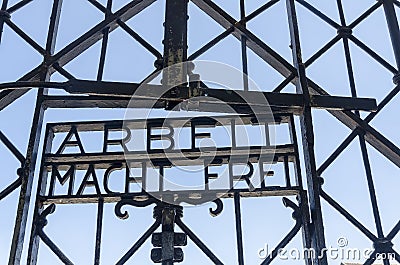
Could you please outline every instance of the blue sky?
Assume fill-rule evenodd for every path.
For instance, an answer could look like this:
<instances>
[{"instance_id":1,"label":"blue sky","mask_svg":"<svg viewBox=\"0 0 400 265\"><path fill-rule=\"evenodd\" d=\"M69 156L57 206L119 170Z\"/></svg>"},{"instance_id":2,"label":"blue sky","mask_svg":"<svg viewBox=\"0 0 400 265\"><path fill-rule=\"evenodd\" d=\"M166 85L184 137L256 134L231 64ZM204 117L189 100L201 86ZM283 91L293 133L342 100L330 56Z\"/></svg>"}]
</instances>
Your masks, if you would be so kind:
<instances>
[{"instance_id":1,"label":"blue sky","mask_svg":"<svg viewBox=\"0 0 400 265\"><path fill-rule=\"evenodd\" d=\"M372 231L375 231L358 140L357 138L323 174L325 180L324 189ZM291 218L291 210L284 207L279 196L260 199L242 199L243 224L246 264L256 264L260 262L256 252L265 245L275 245L295 223ZM89 264L93 261L96 214L96 205L77 205L73 206L57 206L56 212L51 216L45 231L63 250L70 259L78 264ZM209 205L185 209L184 220L225 264L236 264L233 200L226 200L222 214L214 218L208 215ZM139 82L154 70L154 57L123 31L118 29L110 34L109 48L107 54L104 80L131 82ZM126 220L120 220L113 214L114 204L105 207L102 255L102 264L114 264L152 223L152 207L141 209L128 208L131 216ZM400 184L398 168L369 145L369 154L385 233L389 232L399 219L397 188ZM41 63L42 57L6 26L0 47L0 82L13 82ZM370 58L366 53L351 43L350 47L354 68L358 96L377 98L378 102L393 89L392 74ZM332 95L350 96L342 42L338 42L332 49L307 68L308 76ZM247 24L248 28L287 60L292 62L285 4L283 0ZM56 52L101 21L103 14L84 0L65 0L61 16ZM36 90L32 90L0 113L0 130L8 136L23 153L26 149ZM346 137L351 131L325 110L313 110L317 166L321 164ZM395 64L382 7L354 29L354 35L394 66ZM335 35L337 31L302 7L297 5L304 62ZM32 39L44 47L51 4L49 0L36 0L12 15L12 21L28 33ZM148 8L126 23L162 53L164 1L158 0ZM323 201L323 213L325 220L327 246L337 247L337 238L344 236L348 239L349 247L370 248L372 244L333 209ZM189 8L189 55L195 51L224 30L191 2ZM120 109L112 110L47 110L45 118L47 122L123 119L125 111ZM7 262L18 191L0 202L1 219L0 248L0 264ZM249 75L262 90L269 91L285 79L249 49ZM229 36L197 59L217 61L241 69L240 44L233 36ZM397 145L400 141L398 117L398 95L370 124ZM64 67L76 77L82 79L96 79L100 41ZM0 145L2 172L0 187L4 187L16 178L17 162L4 146ZM348 24L377 1L370 0L342 0ZM188 246L184 247L185 259L182 264L207 264L208 260L190 241ZM314 5L339 24L339 17L335 1L307 1ZM152 264L149 259L151 245L148 241L127 264ZM217 4L235 18L239 18L239 1L215 0ZM39 264L59 264L57 258L41 243ZM266 1L256 0L246 0L247 15ZM301 237L299 233L287 247L301 247ZM129 1L123 0L114 0L114 12ZM277 261L273 264L302 264L302 261ZM65 81L59 74L53 74L52 81ZM294 86L288 85L284 92L294 92ZM398 235L393 241L396 250L400 240ZM9 0L9 6L17 2Z\"/></svg>"}]
</instances>

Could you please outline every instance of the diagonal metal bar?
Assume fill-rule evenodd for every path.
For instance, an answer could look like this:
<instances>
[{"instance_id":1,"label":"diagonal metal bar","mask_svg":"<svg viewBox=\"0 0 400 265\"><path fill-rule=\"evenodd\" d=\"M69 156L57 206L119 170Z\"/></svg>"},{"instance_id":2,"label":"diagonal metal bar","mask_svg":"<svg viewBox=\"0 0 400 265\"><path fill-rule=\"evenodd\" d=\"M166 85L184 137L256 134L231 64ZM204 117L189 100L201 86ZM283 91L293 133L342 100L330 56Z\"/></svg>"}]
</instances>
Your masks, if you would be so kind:
<instances>
[{"instance_id":1,"label":"diagonal metal bar","mask_svg":"<svg viewBox=\"0 0 400 265\"><path fill-rule=\"evenodd\" d=\"M70 80L75 79L76 79L72 74L67 71L63 68L63 67L59 66L57 63L53 65L53 68L63 76L68 79Z\"/></svg>"},{"instance_id":2,"label":"diagonal metal bar","mask_svg":"<svg viewBox=\"0 0 400 265\"><path fill-rule=\"evenodd\" d=\"M355 138L360 132L361 131L357 128L354 130L353 130L351 134L345 138L345 139L335 150L321 165L317 170L317 173L320 177L324 171L333 163L336 159L349 145Z\"/></svg>"},{"instance_id":3,"label":"diagonal metal bar","mask_svg":"<svg viewBox=\"0 0 400 265\"><path fill-rule=\"evenodd\" d=\"M3 132L0 131L0 141L4 143L4 144L13 154L19 161L22 165L24 163L25 159L24 155L22 155L22 154L13 144L3 133Z\"/></svg>"},{"instance_id":4,"label":"diagonal metal bar","mask_svg":"<svg viewBox=\"0 0 400 265\"><path fill-rule=\"evenodd\" d=\"M124 22L120 20L118 20L118 25L137 41L150 52L156 57L159 59L163 57L162 56L160 52L138 34ZM112 14L111 11L95 0L87 0L101 11L106 14Z\"/></svg>"},{"instance_id":5,"label":"diagonal metal bar","mask_svg":"<svg viewBox=\"0 0 400 265\"><path fill-rule=\"evenodd\" d=\"M133 38L144 47L157 58L161 60L162 56L160 52L144 39L138 34L130 27L124 22L120 20L118 20L118 25L125 31Z\"/></svg>"},{"instance_id":6,"label":"diagonal metal bar","mask_svg":"<svg viewBox=\"0 0 400 265\"><path fill-rule=\"evenodd\" d=\"M327 43L319 50L315 53L304 63L305 67L307 67L311 65L313 63L321 56L332 47L340 40L341 40L341 36L337 35L334 38Z\"/></svg>"},{"instance_id":7,"label":"diagonal metal bar","mask_svg":"<svg viewBox=\"0 0 400 265\"><path fill-rule=\"evenodd\" d=\"M288 84L293 82L293 80L295 77L295 73L293 73L290 75L277 86L272 92L281 92Z\"/></svg>"},{"instance_id":8,"label":"diagonal metal bar","mask_svg":"<svg viewBox=\"0 0 400 265\"><path fill-rule=\"evenodd\" d=\"M393 252L395 256L396 261L400 262L400 254L396 251L392 249Z\"/></svg>"},{"instance_id":9,"label":"diagonal metal bar","mask_svg":"<svg viewBox=\"0 0 400 265\"><path fill-rule=\"evenodd\" d=\"M123 265L144 243L160 225L161 224L161 220L159 219L157 219L153 224L139 239L128 251L116 264L117 265Z\"/></svg>"},{"instance_id":10,"label":"diagonal metal bar","mask_svg":"<svg viewBox=\"0 0 400 265\"><path fill-rule=\"evenodd\" d=\"M388 70L394 74L398 73L397 72L396 68L394 67L379 55L362 42L356 37L354 35L350 35L348 38L365 52L379 63Z\"/></svg>"},{"instance_id":11,"label":"diagonal metal bar","mask_svg":"<svg viewBox=\"0 0 400 265\"><path fill-rule=\"evenodd\" d=\"M111 14L111 10L109 10L101 4L96 0L88 0L90 3L102 12L106 14Z\"/></svg>"},{"instance_id":12,"label":"diagonal metal bar","mask_svg":"<svg viewBox=\"0 0 400 265\"><path fill-rule=\"evenodd\" d=\"M362 132L360 128L358 126L356 129L351 132L351 133L335 150L321 165L316 172L320 175L326 170L329 166L345 149L358 134ZM383 108L400 92L400 86L398 85L387 95L386 95L384 99L378 104L376 112L371 112L368 116L363 120L368 123L379 113L380 113Z\"/></svg>"},{"instance_id":13,"label":"diagonal metal bar","mask_svg":"<svg viewBox=\"0 0 400 265\"><path fill-rule=\"evenodd\" d=\"M325 199L325 201L329 204L340 213L351 223L356 227L373 242L377 240L378 238L363 225L339 204L322 189L321 190L321 197Z\"/></svg>"},{"instance_id":14,"label":"diagonal metal bar","mask_svg":"<svg viewBox=\"0 0 400 265\"><path fill-rule=\"evenodd\" d=\"M276 257L281 249L282 249L294 238L301 228L301 221L296 221L295 225L289 232L278 244L275 248L267 257L261 264L262 265L267 265L271 263Z\"/></svg>"},{"instance_id":15,"label":"diagonal metal bar","mask_svg":"<svg viewBox=\"0 0 400 265\"><path fill-rule=\"evenodd\" d=\"M363 264L364 265L372 265L375 261L376 260L372 257L375 257L379 252L378 253L375 249L370 256Z\"/></svg>"},{"instance_id":16,"label":"diagonal metal bar","mask_svg":"<svg viewBox=\"0 0 400 265\"><path fill-rule=\"evenodd\" d=\"M303 0L296 0L296 1L314 14L333 27L337 29L341 26L326 15L317 9L309 3Z\"/></svg>"},{"instance_id":17,"label":"diagonal metal bar","mask_svg":"<svg viewBox=\"0 0 400 265\"><path fill-rule=\"evenodd\" d=\"M188 61L191 61L197 58L205 52L214 46L219 42L226 38L228 36L234 31L234 27L230 27L210 41L198 50L188 57Z\"/></svg>"},{"instance_id":18,"label":"diagonal metal bar","mask_svg":"<svg viewBox=\"0 0 400 265\"><path fill-rule=\"evenodd\" d=\"M275 4L279 2L279 0L271 0L260 7L258 8L254 11L248 15L243 19L240 21L248 22L265 11L271 7Z\"/></svg>"},{"instance_id":19,"label":"diagonal metal bar","mask_svg":"<svg viewBox=\"0 0 400 265\"><path fill-rule=\"evenodd\" d=\"M235 36L240 42L243 36L245 36L247 41L247 46L257 55L268 63L275 69L279 72L286 77L295 71L294 67L276 52L258 38L241 24L232 17L218 6L211 0L193 0L192 2L212 18L223 27L227 29L233 26L235 29L232 35Z\"/></svg>"},{"instance_id":20,"label":"diagonal metal bar","mask_svg":"<svg viewBox=\"0 0 400 265\"><path fill-rule=\"evenodd\" d=\"M379 1L376 3L368 9L362 14L352 22L348 25L348 27L353 29L354 28L363 21L376 10L382 5L382 1Z\"/></svg>"},{"instance_id":21,"label":"diagonal metal bar","mask_svg":"<svg viewBox=\"0 0 400 265\"><path fill-rule=\"evenodd\" d=\"M264 43L239 25L236 25L236 21L224 11L216 6L211 0L193 0L192 2L199 6L202 10L216 21L223 27L228 28L234 25L236 30L233 35L240 40L243 33L247 38L247 46L251 49L264 60L284 76L287 77L295 71L294 67ZM329 112L340 121L348 127L353 130L357 127L361 127L366 133L365 138L373 147L395 164L400 167L400 149L385 137L363 121L353 113L349 112L330 110ZM309 84L311 94L330 95L315 83L308 78L308 86Z\"/></svg>"},{"instance_id":22,"label":"diagonal metal bar","mask_svg":"<svg viewBox=\"0 0 400 265\"><path fill-rule=\"evenodd\" d=\"M400 230L400 221L398 221L398 222L394 227L389 233L386 238L389 240L392 240L397 234Z\"/></svg>"},{"instance_id":23,"label":"diagonal metal bar","mask_svg":"<svg viewBox=\"0 0 400 265\"><path fill-rule=\"evenodd\" d=\"M22 180L20 177L8 186L2 191L0 193L0 201L6 197L10 194L16 189L21 186Z\"/></svg>"},{"instance_id":24,"label":"diagonal metal bar","mask_svg":"<svg viewBox=\"0 0 400 265\"><path fill-rule=\"evenodd\" d=\"M52 67L56 62L62 67L94 44L102 38L102 30L107 27L110 27L110 32L118 27L118 20L125 21L131 18L156 1L157 0L134 0L124 6L107 19L101 22L88 31L47 60L46 61L46 65L39 65L20 79L20 81L38 81L42 72L49 66L49 74L51 74L56 70ZM8 105L28 91L28 90L8 91L0 94L0 110L4 109Z\"/></svg>"},{"instance_id":25,"label":"diagonal metal bar","mask_svg":"<svg viewBox=\"0 0 400 265\"><path fill-rule=\"evenodd\" d=\"M15 24L10 20L6 18L5 22L12 30L24 40L33 48L42 55L45 55L46 53L45 49L44 49L36 42L22 30Z\"/></svg>"},{"instance_id":26,"label":"diagonal metal bar","mask_svg":"<svg viewBox=\"0 0 400 265\"><path fill-rule=\"evenodd\" d=\"M228 28L223 32L198 50L188 57L189 62L190 61L195 59L205 52L211 48L219 42L228 36L233 32L235 28L233 26ZM260 14L268 9L278 2L280 1L278 0L272 0L257 9L247 16L241 18L241 19L238 23L242 24L250 21Z\"/></svg>"},{"instance_id":27,"label":"diagonal metal bar","mask_svg":"<svg viewBox=\"0 0 400 265\"><path fill-rule=\"evenodd\" d=\"M380 133L359 117L353 113L349 111L341 111L329 110L327 111L348 127L353 130L358 127L365 131L365 138L369 144L391 161L400 168L400 149L394 144ZM322 95L330 95L317 85L311 81L307 84L309 84L312 92Z\"/></svg>"},{"instance_id":28,"label":"diagonal metal bar","mask_svg":"<svg viewBox=\"0 0 400 265\"><path fill-rule=\"evenodd\" d=\"M52 250L54 254L56 254L59 259L65 264L69 265L73 265L74 263L70 261L66 255L59 249L43 231L39 231L39 233L38 233L43 242Z\"/></svg>"},{"instance_id":29,"label":"diagonal metal bar","mask_svg":"<svg viewBox=\"0 0 400 265\"><path fill-rule=\"evenodd\" d=\"M7 9L7 12L11 14L12 13L20 9L33 1L34 0L23 0L19 2Z\"/></svg>"},{"instance_id":30,"label":"diagonal metal bar","mask_svg":"<svg viewBox=\"0 0 400 265\"><path fill-rule=\"evenodd\" d=\"M379 237L383 239L383 229L379 210L378 205L373 177L367 149L364 136L363 134L360 134L359 137L360 144L362 155L363 162L367 180L370 197L375 223L377 232Z\"/></svg>"},{"instance_id":31,"label":"diagonal metal bar","mask_svg":"<svg viewBox=\"0 0 400 265\"><path fill-rule=\"evenodd\" d=\"M185 225L180 218L177 218L175 221L176 224L181 228L183 232L187 234L192 241L202 250L204 254L206 254L209 259L214 262L214 264L220 265L224 265L223 264L214 254L196 235L192 232L190 228Z\"/></svg>"}]
</instances>

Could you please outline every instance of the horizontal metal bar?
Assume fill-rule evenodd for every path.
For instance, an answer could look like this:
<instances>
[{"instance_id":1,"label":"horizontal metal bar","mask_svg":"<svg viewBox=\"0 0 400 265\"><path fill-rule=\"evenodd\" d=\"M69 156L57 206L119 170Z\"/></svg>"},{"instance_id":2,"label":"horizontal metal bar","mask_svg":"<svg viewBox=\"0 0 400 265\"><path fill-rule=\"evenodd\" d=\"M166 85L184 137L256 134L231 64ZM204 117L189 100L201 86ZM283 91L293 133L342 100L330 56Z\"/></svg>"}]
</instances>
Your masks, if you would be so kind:
<instances>
[{"instance_id":1,"label":"horizontal metal bar","mask_svg":"<svg viewBox=\"0 0 400 265\"><path fill-rule=\"evenodd\" d=\"M194 149L183 149L167 151L162 149L149 151L135 151L123 153L121 152L117 152L85 154L81 155L77 154L61 154L47 155L44 160L46 164L52 163L61 164L73 164L77 163L81 164L90 163L99 164L120 161L138 162L159 159L159 160L166 159L178 164L185 163L193 165L194 161L190 160L201 157L205 159L209 157L211 158L226 157L234 158L235 157L252 157L256 155L273 155L277 156L290 155L294 154L294 149L293 145L289 144L287 145L283 145L263 147L262 146L240 147L230 148L232 147L221 147L217 148L211 147L210 148L206 147ZM211 156L207 156L208 153Z\"/></svg>"},{"instance_id":2,"label":"horizontal metal bar","mask_svg":"<svg viewBox=\"0 0 400 265\"><path fill-rule=\"evenodd\" d=\"M181 101L188 98L190 87L178 87L182 98L178 98L174 95L161 95L159 91L163 87L160 85L154 85L150 84L142 85L135 83L109 82L99 81L75 80L70 80L64 83L48 82L20 82L0 84L0 89L25 88L23 87L35 86L59 88L71 93L82 93L90 95L107 96L132 97L139 88L146 90L146 94L141 93L136 97L160 100ZM304 107L304 99L302 95L298 94L234 90L230 90L206 88L201 89L203 95L207 95L211 102L205 96L199 100L195 98L196 102L211 103L217 99L229 104L259 105L264 106L268 102L270 106L283 107ZM376 108L376 99L342 97L323 95L311 95L311 107L338 110L357 110L374 111Z\"/></svg>"},{"instance_id":3,"label":"horizontal metal bar","mask_svg":"<svg viewBox=\"0 0 400 265\"><path fill-rule=\"evenodd\" d=\"M311 98L311 107L318 108L328 109L333 110L356 110L371 111L375 111L377 108L376 99L362 98L342 97L334 96L312 95Z\"/></svg>"},{"instance_id":4,"label":"horizontal metal bar","mask_svg":"<svg viewBox=\"0 0 400 265\"><path fill-rule=\"evenodd\" d=\"M225 189L216 189L204 191L205 190L179 191L174 191L152 192L151 197L160 198L163 196L171 196L189 198L194 200L204 198L233 198L235 192L238 192L242 198L252 198L274 196L294 196L300 193L301 188L296 186L289 187L271 186L263 188L257 188L252 191L245 189L233 189L228 191ZM141 201L145 200L150 197L150 195L146 192L138 192L134 193L129 193L117 194L119 193L96 195L93 194L89 195L83 195L63 196L59 195L53 196L40 196L39 199L45 205L53 203L56 204L69 204L92 203L97 203L100 197L104 198L104 203L115 203L128 196L134 200Z\"/></svg>"}]
</instances>

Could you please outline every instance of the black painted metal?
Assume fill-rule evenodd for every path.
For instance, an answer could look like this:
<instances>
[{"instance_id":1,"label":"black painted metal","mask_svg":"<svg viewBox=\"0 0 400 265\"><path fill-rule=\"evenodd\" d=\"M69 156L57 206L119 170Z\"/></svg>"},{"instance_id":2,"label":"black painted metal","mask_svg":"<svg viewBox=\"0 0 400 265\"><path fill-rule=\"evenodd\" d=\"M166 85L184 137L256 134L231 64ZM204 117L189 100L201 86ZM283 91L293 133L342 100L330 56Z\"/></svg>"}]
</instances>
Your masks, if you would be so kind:
<instances>
[{"instance_id":1,"label":"black painted metal","mask_svg":"<svg viewBox=\"0 0 400 265\"><path fill-rule=\"evenodd\" d=\"M285 246L301 229L304 248L314 248L318 255L325 246L325 235L321 205L321 197L372 242L376 253L394 253L396 260L400 262L400 256L394 249L392 241L400 229L400 220L385 237L367 147L368 143L394 164L400 167L400 149L369 124L400 91L400 33L396 10L400 5L398 1L379 0L352 22L347 24L342 0L336 0L340 23L335 21L305 0L286 0L288 22L294 63L287 61L248 29L245 24L276 4L279 0L268 1L250 14L246 15L246 0L239 0L240 20L236 20L211 0L192 0L193 3L224 28L223 32L191 55L187 51L188 0L165 0L164 49L161 53L125 23L156 0L132 0L114 13L111 8L113 1L108 0L106 7L95 0L87 1L103 13L105 19L55 54L54 50L63 0L54 0L49 23L47 40L44 48L13 22L12 14L34 0L23 0L8 8L8 0L3 0L0 12L0 42L3 38L3 28L8 27L43 57L43 62L15 82L0 84L0 111L11 104L30 89L37 89L37 97L26 155L22 155L11 141L0 131L0 140L21 164L15 181L0 190L0 201L19 188L20 192L9 261L10 265L21 264L22 248L28 248L28 264L37 264L39 242L43 242L64 264L74 264L44 231L47 216L54 212L57 204L98 203L94 264L100 264L102 235L105 203L115 203L115 214L121 218L128 218L127 213L120 212L122 206L144 207L155 204L154 223L116 264L125 264L151 235L154 247L151 253L151 260L167 265L182 261L184 249L177 247L186 245L186 235L215 264L224 264L215 253L183 222L183 208L161 201L167 197L174 197L177 203L199 204L212 197L217 208L209 212L214 216L222 212L224 199L234 198L238 264L244 264L241 201L248 197L297 195L297 204L283 197L283 204L293 210L294 226L261 264L270 264L276 258L278 249ZM109 33L120 27L154 56L156 70L197 58L231 34L241 42L243 81L243 92L209 88L201 84L201 93L194 95L192 86L187 86L191 73L182 66L178 73L164 71L163 84L183 84L157 100L155 108L168 109L193 96L209 95L227 103L238 114L249 114L242 119L253 125L253 110L257 108L257 100L244 102L242 96L255 99L262 94L270 102L276 122L288 124L291 142L283 146L272 146L277 149L271 161L284 164L284 187L269 186L264 177L259 187L252 187L248 176L240 176L237 180L231 172L229 181L245 181L249 188L237 188L231 185L229 190L210 190L207 183L214 175L206 171L205 188L200 199L194 199L194 191L165 192L163 184L163 167L168 165L164 152L150 152L152 162L160 168L159 192L152 197L145 190L146 176L136 179L126 177L126 183L137 182L142 184L142 192L130 192L128 187L124 193L112 192L107 186L108 172L128 166L122 153L107 152L107 144L101 153L85 153L79 139L73 140L67 137L57 153L51 152L53 138L57 133L66 132L76 136L83 131L102 131L106 128L123 130L121 121L51 124L47 125L39 177L34 175L44 116L45 108L125 108L140 84L102 81L106 58ZM322 175L357 136L359 140L376 230L376 234L368 229L324 190ZM358 98L350 45L352 42L393 75L394 88L377 106L375 99ZM332 96L310 79L305 70L340 41L342 40L351 94L351 98ZM320 108L328 112L353 131L318 168L315 159L312 108ZM303 63L297 18L296 5L300 5L336 30L337 34ZM384 10L396 65L396 68L353 34L353 29L379 9ZM283 82L269 92L248 92L248 48L285 77ZM62 67L101 39L102 43L96 80L78 80ZM38 183L29 244L24 243L32 187L34 182ZM307 186L305 191L301 175L299 144L297 140L294 116L299 116ZM261 161L260 151L270 150L269 138L266 133L267 147L253 147L247 164L252 174L252 164ZM73 194L74 176L76 170L87 170L77 194ZM233 158L226 155L227 149L220 148L213 164L230 163ZM218 107L209 100L199 102L200 110L218 112ZM141 152L135 152L131 154L133 166L145 168ZM106 169L103 194L96 178L96 169ZM305 258L305 264L329 264L325 256ZM47 88L60 89L72 94L67 96L47 96ZM69 80L63 83L49 82L51 75L57 71ZM56 183L70 185L67 194L56 194L53 189ZM278 93L289 83L296 84L297 94ZM68 146L79 146L80 154L63 154L63 147ZM149 101L135 97L137 109L149 107ZM149 86L148 99L155 99L159 85ZM199 152L193 144L191 149L184 150L187 156L197 157ZM295 183L291 183L289 165L294 165ZM96 194L84 194L85 187L96 187ZM373 111L362 119L358 111ZM152 135L150 129L147 139L158 139L161 135ZM123 145L123 140L110 141L110 145ZM241 151L232 139L238 158ZM175 233L175 223L184 233ZM364 264L372 264L374 260L370 258ZM61 169L69 170L64 174L59 173ZM230 127L235 129L235 123L231 121ZM384 259L384 265L389 264L389 259ZM161 225L161 233L155 232ZM142 125L145 121L134 121Z\"/></svg>"}]
</instances>

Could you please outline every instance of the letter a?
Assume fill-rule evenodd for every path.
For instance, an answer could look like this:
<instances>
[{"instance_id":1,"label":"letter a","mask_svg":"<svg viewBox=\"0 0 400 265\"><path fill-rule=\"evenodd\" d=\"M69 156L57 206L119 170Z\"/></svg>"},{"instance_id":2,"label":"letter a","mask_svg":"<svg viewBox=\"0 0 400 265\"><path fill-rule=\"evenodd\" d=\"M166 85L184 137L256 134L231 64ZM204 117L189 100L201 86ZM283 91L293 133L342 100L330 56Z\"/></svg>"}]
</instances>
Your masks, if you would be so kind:
<instances>
[{"instance_id":1,"label":"letter a","mask_svg":"<svg viewBox=\"0 0 400 265\"><path fill-rule=\"evenodd\" d=\"M77 130L75 126L72 126L69 132L59 148L56 153L57 154L62 154L63 150L64 152L65 147L78 146L81 153L84 154L85 152ZM71 140L72 136L76 136L75 137L76 140Z\"/></svg>"}]
</instances>

